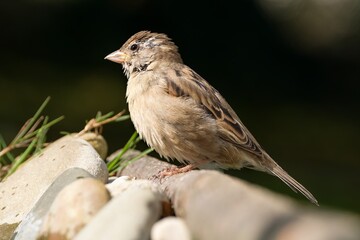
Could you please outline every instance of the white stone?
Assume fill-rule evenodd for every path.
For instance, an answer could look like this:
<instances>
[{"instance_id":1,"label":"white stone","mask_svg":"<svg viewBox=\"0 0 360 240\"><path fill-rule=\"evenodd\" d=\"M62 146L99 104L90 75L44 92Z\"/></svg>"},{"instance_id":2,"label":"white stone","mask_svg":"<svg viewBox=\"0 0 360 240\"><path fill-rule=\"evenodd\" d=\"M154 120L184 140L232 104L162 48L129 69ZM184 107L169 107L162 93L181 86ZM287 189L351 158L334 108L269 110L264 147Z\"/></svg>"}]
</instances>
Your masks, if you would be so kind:
<instances>
[{"instance_id":1,"label":"white stone","mask_svg":"<svg viewBox=\"0 0 360 240\"><path fill-rule=\"evenodd\" d=\"M157 185L147 180L138 180L134 181L135 179L128 176L120 176L122 177L118 177L111 182L107 184L106 185L107 190L108 189L111 194L112 198L116 196L130 187L149 188L155 192L159 191L157 189Z\"/></svg>"},{"instance_id":2,"label":"white stone","mask_svg":"<svg viewBox=\"0 0 360 240\"><path fill-rule=\"evenodd\" d=\"M79 137L87 141L97 152L103 160L106 159L108 151L108 146L106 141L102 135L91 132L87 132L85 133L80 135ZM77 134L73 134L73 136L77 136Z\"/></svg>"},{"instance_id":3,"label":"white stone","mask_svg":"<svg viewBox=\"0 0 360 240\"><path fill-rule=\"evenodd\" d=\"M45 217L54 201L56 197L59 193L64 187L81 178L92 178L92 175L86 171L80 168L70 168L65 171L55 180L41 197L36 203L35 205L22 221L20 225L16 229L11 239L16 240L33 240L37 239L38 234L43 223ZM11 235L11 231L5 231L5 235ZM9 238L5 238L8 240Z\"/></svg>"},{"instance_id":4,"label":"white stone","mask_svg":"<svg viewBox=\"0 0 360 240\"><path fill-rule=\"evenodd\" d=\"M8 177L5 181L0 183L0 232L3 232L1 228L11 225L17 225L30 210L54 180L66 170L75 167L84 169L96 178L103 182L107 181L108 173L106 165L95 150L89 143L82 139L71 136L66 136L51 144L40 154L33 157L20 167L15 173Z\"/></svg>"},{"instance_id":5,"label":"white stone","mask_svg":"<svg viewBox=\"0 0 360 240\"><path fill-rule=\"evenodd\" d=\"M110 201L107 205L103 207L90 223L85 226L82 230L75 238L75 240L95 240L102 239L141 240L148 240L150 237L150 231L152 226L159 218L162 212L162 206L163 196L154 188L155 183L145 180L124 181L127 186Z\"/></svg>"},{"instance_id":6,"label":"white stone","mask_svg":"<svg viewBox=\"0 0 360 240\"><path fill-rule=\"evenodd\" d=\"M103 183L98 180L91 178L82 178L70 184L63 189L61 191L56 198L46 216L39 236L48 239L56 238L57 239L72 239L94 216L110 199L110 195Z\"/></svg>"},{"instance_id":7,"label":"white stone","mask_svg":"<svg viewBox=\"0 0 360 240\"><path fill-rule=\"evenodd\" d=\"M155 223L151 231L151 239L154 240L192 240L191 235L189 230L185 223L181 218L173 217L167 217Z\"/></svg>"}]
</instances>

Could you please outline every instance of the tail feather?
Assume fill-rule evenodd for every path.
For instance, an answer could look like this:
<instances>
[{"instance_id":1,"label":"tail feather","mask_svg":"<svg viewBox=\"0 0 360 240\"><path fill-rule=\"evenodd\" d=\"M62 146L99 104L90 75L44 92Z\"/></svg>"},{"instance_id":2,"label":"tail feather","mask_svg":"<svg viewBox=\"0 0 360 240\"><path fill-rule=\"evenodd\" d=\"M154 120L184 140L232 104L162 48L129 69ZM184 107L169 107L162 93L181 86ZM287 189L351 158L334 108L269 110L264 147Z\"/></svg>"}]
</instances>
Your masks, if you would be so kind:
<instances>
[{"instance_id":1,"label":"tail feather","mask_svg":"<svg viewBox=\"0 0 360 240\"><path fill-rule=\"evenodd\" d=\"M319 206L318 202L314 196L303 186L293 178L284 170L278 165L276 164L277 165L270 168L268 168L266 169L272 173L272 174L276 176L280 179L295 192L299 191L302 194L310 201L318 206Z\"/></svg>"}]
</instances>

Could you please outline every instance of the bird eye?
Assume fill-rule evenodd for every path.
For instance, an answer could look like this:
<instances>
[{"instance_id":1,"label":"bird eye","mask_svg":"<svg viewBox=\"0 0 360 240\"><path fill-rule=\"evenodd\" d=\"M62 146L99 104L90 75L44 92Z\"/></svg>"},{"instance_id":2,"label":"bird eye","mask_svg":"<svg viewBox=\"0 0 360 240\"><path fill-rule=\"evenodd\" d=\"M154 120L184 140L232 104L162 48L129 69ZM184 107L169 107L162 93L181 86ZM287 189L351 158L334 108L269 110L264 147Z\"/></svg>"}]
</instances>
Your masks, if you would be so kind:
<instances>
[{"instance_id":1,"label":"bird eye","mask_svg":"<svg viewBox=\"0 0 360 240\"><path fill-rule=\"evenodd\" d=\"M130 46L130 50L134 51L138 49L138 44L133 44Z\"/></svg>"}]
</instances>

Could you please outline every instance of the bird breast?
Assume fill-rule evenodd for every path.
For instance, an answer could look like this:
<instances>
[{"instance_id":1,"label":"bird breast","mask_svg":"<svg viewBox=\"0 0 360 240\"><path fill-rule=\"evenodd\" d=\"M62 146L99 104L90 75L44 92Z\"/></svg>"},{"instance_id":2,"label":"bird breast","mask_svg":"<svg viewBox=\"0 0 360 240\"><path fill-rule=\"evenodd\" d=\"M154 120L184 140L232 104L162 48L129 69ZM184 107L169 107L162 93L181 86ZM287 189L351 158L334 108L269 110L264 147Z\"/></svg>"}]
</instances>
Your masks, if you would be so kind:
<instances>
[{"instance_id":1,"label":"bird breast","mask_svg":"<svg viewBox=\"0 0 360 240\"><path fill-rule=\"evenodd\" d=\"M148 79L142 75L141 80L136 78L130 78L128 82L127 93L127 100L132 121L141 138L143 139L163 157L176 159L181 162L191 162L204 161L217 158L219 152L216 134L217 134L217 126L215 120L204 113L204 109L192 99L172 96L166 92L166 82L161 79L154 78Z\"/></svg>"}]
</instances>

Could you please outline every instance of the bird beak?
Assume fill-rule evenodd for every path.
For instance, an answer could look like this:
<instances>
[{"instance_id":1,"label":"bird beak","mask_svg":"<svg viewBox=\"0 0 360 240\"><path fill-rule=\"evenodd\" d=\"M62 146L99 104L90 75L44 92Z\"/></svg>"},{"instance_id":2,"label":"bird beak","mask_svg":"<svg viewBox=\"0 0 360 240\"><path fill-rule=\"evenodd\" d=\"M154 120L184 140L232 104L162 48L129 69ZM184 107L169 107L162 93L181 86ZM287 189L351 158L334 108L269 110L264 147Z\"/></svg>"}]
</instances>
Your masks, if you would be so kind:
<instances>
[{"instance_id":1,"label":"bird beak","mask_svg":"<svg viewBox=\"0 0 360 240\"><path fill-rule=\"evenodd\" d=\"M105 59L118 63L122 64L123 63L127 60L128 56L128 55L123 52L120 51L120 50L116 50L118 51L115 51L111 53L104 58Z\"/></svg>"}]
</instances>

